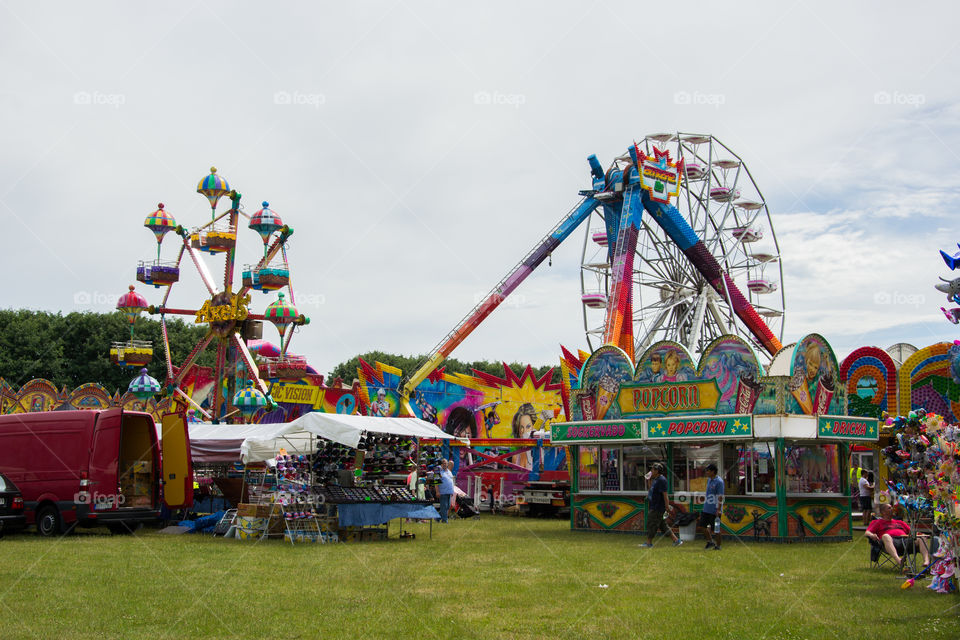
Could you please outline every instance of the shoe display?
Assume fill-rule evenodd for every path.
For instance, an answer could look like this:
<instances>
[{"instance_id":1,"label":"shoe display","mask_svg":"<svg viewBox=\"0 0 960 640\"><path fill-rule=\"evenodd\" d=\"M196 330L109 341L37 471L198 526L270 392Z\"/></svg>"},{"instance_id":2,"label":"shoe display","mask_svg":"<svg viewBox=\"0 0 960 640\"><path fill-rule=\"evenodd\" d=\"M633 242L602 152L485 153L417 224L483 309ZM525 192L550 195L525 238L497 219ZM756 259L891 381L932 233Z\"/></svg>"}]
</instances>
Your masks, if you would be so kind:
<instances>
[{"instance_id":1,"label":"shoe display","mask_svg":"<svg viewBox=\"0 0 960 640\"><path fill-rule=\"evenodd\" d=\"M679 539L678 539L673 542L673 546L680 546L683 544L683 540Z\"/></svg>"},{"instance_id":2,"label":"shoe display","mask_svg":"<svg viewBox=\"0 0 960 640\"><path fill-rule=\"evenodd\" d=\"M721 550L721 546L719 545L715 545L713 548L714 550L719 551Z\"/></svg>"},{"instance_id":3,"label":"shoe display","mask_svg":"<svg viewBox=\"0 0 960 640\"><path fill-rule=\"evenodd\" d=\"M640 545L638 545L642 548L652 548L653 546L653 544L649 543L644 543Z\"/></svg>"},{"instance_id":4,"label":"shoe display","mask_svg":"<svg viewBox=\"0 0 960 640\"><path fill-rule=\"evenodd\" d=\"M708 550L715 547L716 546L712 541L708 541L705 546L705 550Z\"/></svg>"}]
</instances>

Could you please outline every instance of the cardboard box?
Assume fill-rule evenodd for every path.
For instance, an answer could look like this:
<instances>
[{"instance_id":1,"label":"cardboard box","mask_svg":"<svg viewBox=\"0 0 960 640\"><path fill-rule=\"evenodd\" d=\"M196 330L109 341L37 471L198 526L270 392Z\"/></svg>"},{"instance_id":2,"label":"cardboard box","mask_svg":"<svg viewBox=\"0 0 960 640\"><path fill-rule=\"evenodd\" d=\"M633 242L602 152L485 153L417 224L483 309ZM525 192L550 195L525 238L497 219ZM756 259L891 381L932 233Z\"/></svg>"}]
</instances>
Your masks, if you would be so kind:
<instances>
[{"instance_id":1,"label":"cardboard box","mask_svg":"<svg viewBox=\"0 0 960 640\"><path fill-rule=\"evenodd\" d=\"M266 518L270 517L272 509L272 505L262 505L246 503L242 503L238 505L237 515L241 516L262 518Z\"/></svg>"}]
</instances>

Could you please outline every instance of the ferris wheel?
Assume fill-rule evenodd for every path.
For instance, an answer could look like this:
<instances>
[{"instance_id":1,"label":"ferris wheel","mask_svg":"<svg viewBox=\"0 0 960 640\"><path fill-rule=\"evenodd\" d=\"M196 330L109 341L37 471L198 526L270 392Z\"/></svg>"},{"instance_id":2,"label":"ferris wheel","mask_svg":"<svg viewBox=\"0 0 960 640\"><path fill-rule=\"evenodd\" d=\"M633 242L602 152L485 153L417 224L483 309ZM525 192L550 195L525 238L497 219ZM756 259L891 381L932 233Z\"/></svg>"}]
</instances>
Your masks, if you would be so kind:
<instances>
[{"instance_id":1,"label":"ferris wheel","mask_svg":"<svg viewBox=\"0 0 960 640\"><path fill-rule=\"evenodd\" d=\"M154 233L157 241L157 259L140 262L137 271L137 281L165 290L160 304L145 309L160 316L166 368L165 392L177 402L192 408L209 420L235 420L238 413L247 416L271 404L266 380L298 378L307 370L305 358L286 355L287 347L296 328L310 321L296 309L287 256L287 241L293 232L265 202L253 216L242 211L241 197L212 166L211 173L200 181L196 191L206 197L211 206L211 220L188 231L161 205L145 219L144 225ZM194 316L196 323L207 325L207 331L183 362L174 362L169 345L167 317L173 315ZM280 356L255 362L244 337L250 321L267 320L276 326L280 336ZM185 255L189 260L209 296L198 308L182 308L170 306L171 295L180 278ZM216 350L213 380L205 407L186 391L186 382L200 355L209 348ZM263 257L241 269L239 283L236 279L237 231L241 219L247 219L248 227L260 235L263 243ZM251 291L279 292L276 300L267 306L263 314L250 313ZM171 230L177 238L179 249L175 261L161 261L161 243ZM223 258L223 279L215 278L204 255ZM232 206L220 213L216 212L218 203L226 195Z\"/></svg>"},{"instance_id":2,"label":"ferris wheel","mask_svg":"<svg viewBox=\"0 0 960 640\"><path fill-rule=\"evenodd\" d=\"M675 204L679 213L730 279L725 286L711 285L689 256L650 215L643 215L637 239L630 280L633 303L634 352L639 356L649 345L661 340L672 340L685 345L692 354L700 353L712 339L724 334L735 334L764 349L756 334L737 319L748 302L779 341L782 335L786 309L780 251L767 204L743 160L712 135L681 133L652 133L635 145L638 152L653 156L667 150L683 171ZM609 236L611 209L600 207L592 213L584 238L581 263L581 295L585 333L591 350L604 343L606 311L615 283L609 248L617 239ZM606 175L626 169L636 160L627 154L615 159Z\"/></svg>"}]
</instances>

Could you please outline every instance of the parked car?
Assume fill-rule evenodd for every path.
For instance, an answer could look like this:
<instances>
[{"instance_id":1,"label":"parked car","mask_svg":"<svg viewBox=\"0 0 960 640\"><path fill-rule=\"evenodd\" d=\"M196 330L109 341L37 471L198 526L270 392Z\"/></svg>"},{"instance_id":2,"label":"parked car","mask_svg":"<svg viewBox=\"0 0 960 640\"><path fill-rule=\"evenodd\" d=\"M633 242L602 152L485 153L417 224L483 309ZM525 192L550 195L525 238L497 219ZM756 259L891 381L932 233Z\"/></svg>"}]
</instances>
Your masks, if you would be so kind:
<instances>
[{"instance_id":1,"label":"parked car","mask_svg":"<svg viewBox=\"0 0 960 640\"><path fill-rule=\"evenodd\" d=\"M0 536L7 532L20 530L26 527L26 517L24 511L24 502L21 491L10 479L0 473Z\"/></svg>"}]
</instances>

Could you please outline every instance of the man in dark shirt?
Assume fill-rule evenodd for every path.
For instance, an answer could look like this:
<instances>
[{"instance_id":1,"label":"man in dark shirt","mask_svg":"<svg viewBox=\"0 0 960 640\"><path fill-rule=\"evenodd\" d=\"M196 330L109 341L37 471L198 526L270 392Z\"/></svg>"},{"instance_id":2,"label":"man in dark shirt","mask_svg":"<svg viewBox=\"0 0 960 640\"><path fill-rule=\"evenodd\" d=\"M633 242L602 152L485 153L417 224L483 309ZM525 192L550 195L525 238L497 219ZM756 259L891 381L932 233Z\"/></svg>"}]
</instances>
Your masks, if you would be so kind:
<instances>
[{"instance_id":1,"label":"man in dark shirt","mask_svg":"<svg viewBox=\"0 0 960 640\"><path fill-rule=\"evenodd\" d=\"M674 546L678 546L682 543L664 521L664 515L667 509L674 509L669 504L667 493L668 486L664 473L664 466L660 463L654 463L651 469L650 476L651 485L647 497L647 505L646 524L648 542L641 547L649 548L653 546L653 540L656 534L666 531L672 537Z\"/></svg>"}]
</instances>

